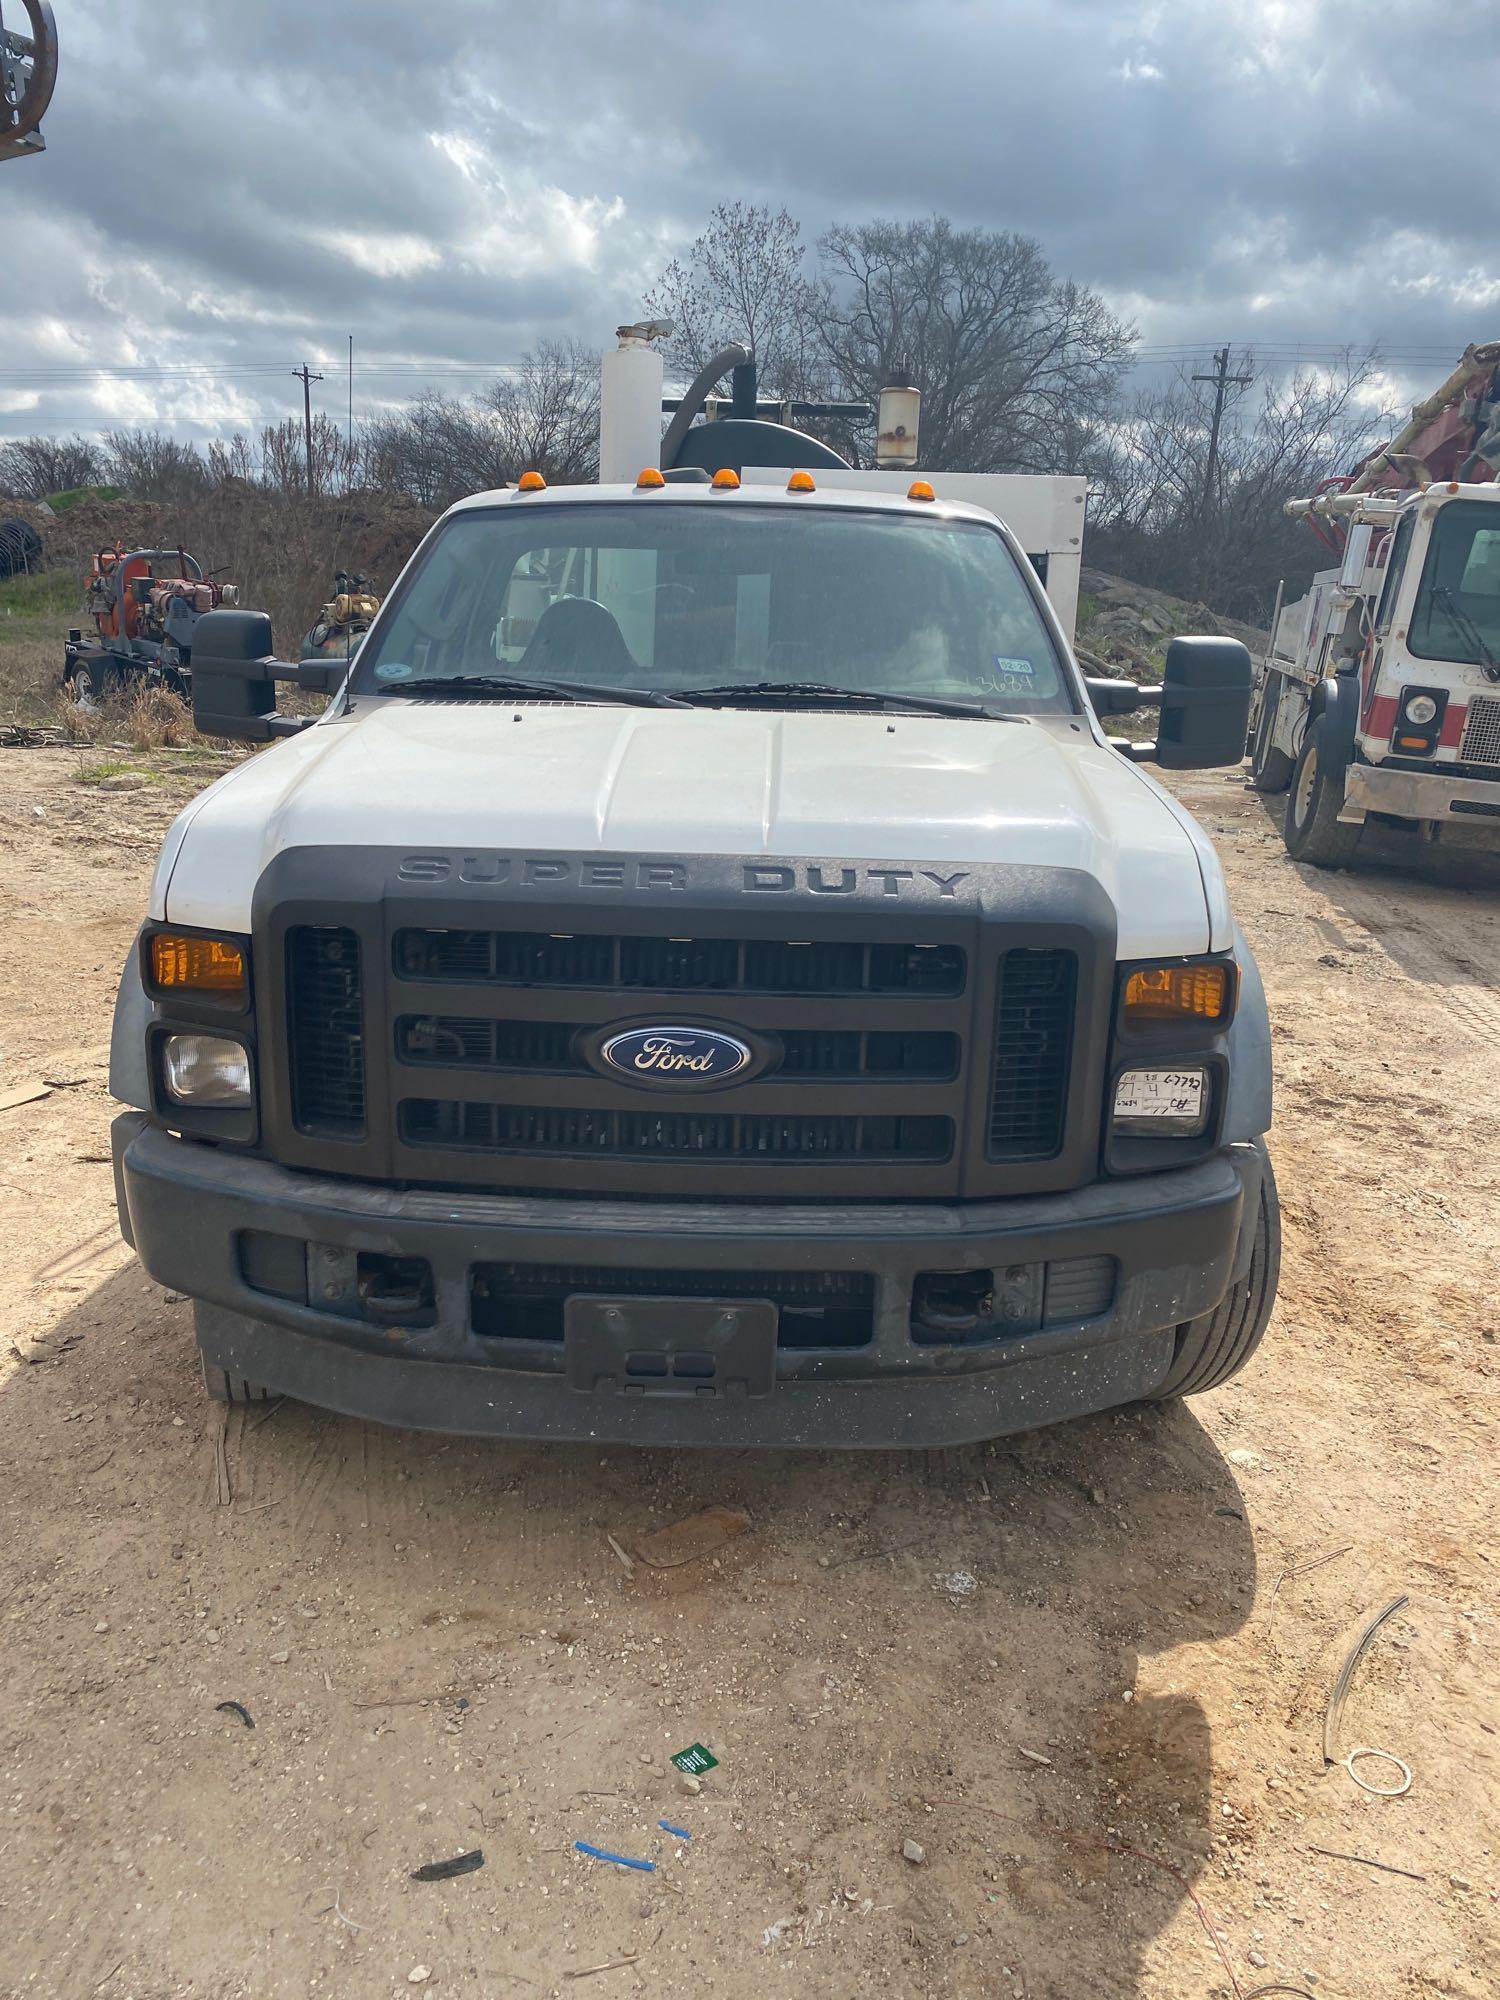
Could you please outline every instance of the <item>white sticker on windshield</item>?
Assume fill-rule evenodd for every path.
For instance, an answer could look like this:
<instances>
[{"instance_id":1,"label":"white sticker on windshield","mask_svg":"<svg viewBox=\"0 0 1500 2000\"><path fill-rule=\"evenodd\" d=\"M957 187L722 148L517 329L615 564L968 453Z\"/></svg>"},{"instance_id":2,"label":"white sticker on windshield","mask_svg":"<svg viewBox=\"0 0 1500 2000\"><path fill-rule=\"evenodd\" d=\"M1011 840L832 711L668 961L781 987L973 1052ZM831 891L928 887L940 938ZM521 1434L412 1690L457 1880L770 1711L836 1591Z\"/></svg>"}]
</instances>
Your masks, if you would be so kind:
<instances>
[{"instance_id":1,"label":"white sticker on windshield","mask_svg":"<svg viewBox=\"0 0 1500 2000\"><path fill-rule=\"evenodd\" d=\"M1020 677L1030 681L1034 676L1035 670L1033 664L1029 659L995 655L993 659L993 667L997 676Z\"/></svg>"},{"instance_id":2,"label":"white sticker on windshield","mask_svg":"<svg viewBox=\"0 0 1500 2000\"><path fill-rule=\"evenodd\" d=\"M409 663L389 661L379 663L374 670L376 679L386 681L404 681L413 677L414 669Z\"/></svg>"}]
</instances>

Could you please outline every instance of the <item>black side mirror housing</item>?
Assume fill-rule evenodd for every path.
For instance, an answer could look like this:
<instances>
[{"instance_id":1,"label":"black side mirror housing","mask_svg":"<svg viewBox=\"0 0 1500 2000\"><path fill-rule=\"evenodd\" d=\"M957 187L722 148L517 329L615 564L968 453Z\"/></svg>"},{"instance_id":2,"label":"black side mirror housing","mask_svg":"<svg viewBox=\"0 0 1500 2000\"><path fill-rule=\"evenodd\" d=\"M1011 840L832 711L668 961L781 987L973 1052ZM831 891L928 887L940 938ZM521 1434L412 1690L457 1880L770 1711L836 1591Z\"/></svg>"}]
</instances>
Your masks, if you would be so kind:
<instances>
[{"instance_id":1,"label":"black side mirror housing","mask_svg":"<svg viewBox=\"0 0 1500 2000\"><path fill-rule=\"evenodd\" d=\"M1168 647L1161 690L1158 735L1154 743L1120 745L1131 761L1153 762L1164 769L1203 769L1237 765L1245 754L1253 680L1252 658L1242 642L1217 635L1175 638Z\"/></svg>"},{"instance_id":2,"label":"black side mirror housing","mask_svg":"<svg viewBox=\"0 0 1500 2000\"><path fill-rule=\"evenodd\" d=\"M1096 714L1100 716L1136 713L1141 707L1154 705L1160 700L1160 691L1151 687L1144 688L1135 683L1103 677L1086 677L1085 685Z\"/></svg>"},{"instance_id":3,"label":"black side mirror housing","mask_svg":"<svg viewBox=\"0 0 1500 2000\"><path fill-rule=\"evenodd\" d=\"M292 664L274 658L272 622L265 613L235 610L205 612L194 627L191 660L194 726L202 734L259 742L299 733L313 718L280 716L275 709L275 682L291 683L309 692L333 694L341 687L351 664L346 660L310 660Z\"/></svg>"}]
</instances>

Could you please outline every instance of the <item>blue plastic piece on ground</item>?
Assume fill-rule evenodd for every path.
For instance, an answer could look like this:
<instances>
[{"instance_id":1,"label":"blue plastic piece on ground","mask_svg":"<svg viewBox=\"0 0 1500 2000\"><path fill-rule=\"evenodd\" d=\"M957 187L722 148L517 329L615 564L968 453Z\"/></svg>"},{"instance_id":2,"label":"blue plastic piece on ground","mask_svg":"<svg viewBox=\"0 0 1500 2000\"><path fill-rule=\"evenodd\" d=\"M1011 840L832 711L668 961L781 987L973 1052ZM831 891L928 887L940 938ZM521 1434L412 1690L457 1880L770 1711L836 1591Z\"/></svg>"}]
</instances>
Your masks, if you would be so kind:
<instances>
[{"instance_id":1,"label":"blue plastic piece on ground","mask_svg":"<svg viewBox=\"0 0 1500 2000\"><path fill-rule=\"evenodd\" d=\"M664 1819L659 1819L658 1826L676 1837L686 1840L691 1840L692 1836L690 1832Z\"/></svg>"},{"instance_id":2,"label":"blue plastic piece on ground","mask_svg":"<svg viewBox=\"0 0 1500 2000\"><path fill-rule=\"evenodd\" d=\"M655 1872L657 1864L653 1860L628 1857L598 1847L579 1839L575 1844L576 1850L595 1858L628 1868L644 1872Z\"/></svg>"}]
</instances>

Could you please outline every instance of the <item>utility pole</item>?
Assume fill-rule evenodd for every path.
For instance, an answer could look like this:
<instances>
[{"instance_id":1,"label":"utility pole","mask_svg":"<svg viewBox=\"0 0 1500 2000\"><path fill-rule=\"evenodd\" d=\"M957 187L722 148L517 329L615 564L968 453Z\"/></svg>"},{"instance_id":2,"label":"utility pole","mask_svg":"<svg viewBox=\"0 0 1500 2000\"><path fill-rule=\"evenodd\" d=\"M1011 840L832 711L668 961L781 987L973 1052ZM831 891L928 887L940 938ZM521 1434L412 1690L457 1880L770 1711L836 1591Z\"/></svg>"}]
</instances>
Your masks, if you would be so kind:
<instances>
[{"instance_id":1,"label":"utility pole","mask_svg":"<svg viewBox=\"0 0 1500 2000\"><path fill-rule=\"evenodd\" d=\"M1213 373L1196 373L1190 378L1194 381L1213 382L1215 386L1214 408L1211 424L1204 484L1203 503L1205 510L1213 505L1217 480L1219 438L1228 385L1248 386L1254 378L1250 372L1230 377L1228 371L1230 351L1227 344L1214 355L1215 367Z\"/></svg>"},{"instance_id":2,"label":"utility pole","mask_svg":"<svg viewBox=\"0 0 1500 2000\"><path fill-rule=\"evenodd\" d=\"M308 364L304 363L300 369L292 371L294 378L302 381L304 392L304 414L307 492L310 498L314 489L314 466L310 398L310 382L324 380L322 374L311 372Z\"/></svg>"}]
</instances>

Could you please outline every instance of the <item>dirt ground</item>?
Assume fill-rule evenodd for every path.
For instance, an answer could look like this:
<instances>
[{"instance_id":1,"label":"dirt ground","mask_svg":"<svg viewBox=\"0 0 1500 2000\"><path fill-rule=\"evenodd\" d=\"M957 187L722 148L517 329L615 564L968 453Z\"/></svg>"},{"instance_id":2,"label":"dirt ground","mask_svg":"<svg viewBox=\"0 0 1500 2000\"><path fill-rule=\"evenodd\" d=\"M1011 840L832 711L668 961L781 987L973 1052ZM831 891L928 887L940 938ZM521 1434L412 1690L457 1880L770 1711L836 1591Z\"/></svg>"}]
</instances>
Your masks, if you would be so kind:
<instances>
[{"instance_id":1,"label":"dirt ground","mask_svg":"<svg viewBox=\"0 0 1500 2000\"><path fill-rule=\"evenodd\" d=\"M0 1451L5 1497L0 1538L0 1994L54 2000L500 1994L937 1996L1173 2000L1295 1991L1325 1999L1493 1995L1500 1986L1500 1679L1494 1515L1500 1322L1500 886L1375 868L1330 876L1291 865L1262 803L1229 773L1180 786L1218 841L1271 997L1280 1066L1275 1148L1288 1237L1280 1307L1258 1362L1229 1388L1186 1406L1131 1410L975 1449L918 1455L704 1455L474 1443L380 1430L284 1403L228 1422L200 1394L187 1305L150 1282L117 1240L107 1148L106 1049L114 981L140 915L157 840L203 766L158 755L143 787L80 785L76 752L0 751L0 1088L49 1079L50 1095L0 1112ZM1348 1697L1340 1747L1383 1746L1411 1765L1410 1793L1379 1800L1321 1761L1323 1706L1363 1617L1402 1592L1410 1601L1379 1633ZM628 1570L615 1552L711 1503L749 1511L750 1532L676 1571ZM698 1742L720 1760L690 1797L666 1758ZM478 1847L479 1872L418 1883L415 1868ZM580 1838L659 1864L636 1873L576 1853Z\"/></svg>"}]
</instances>

